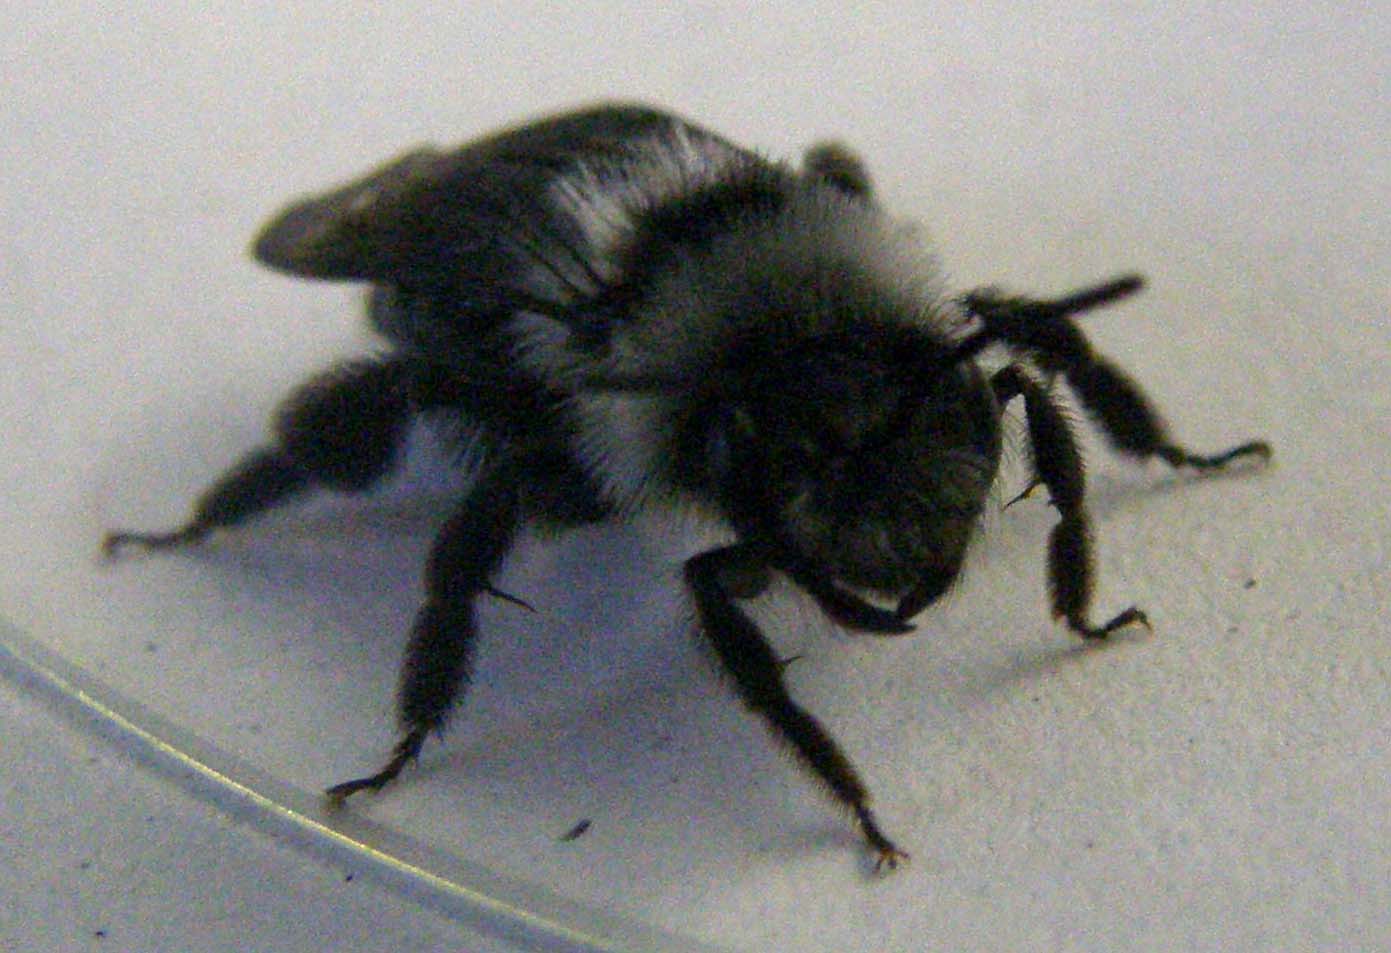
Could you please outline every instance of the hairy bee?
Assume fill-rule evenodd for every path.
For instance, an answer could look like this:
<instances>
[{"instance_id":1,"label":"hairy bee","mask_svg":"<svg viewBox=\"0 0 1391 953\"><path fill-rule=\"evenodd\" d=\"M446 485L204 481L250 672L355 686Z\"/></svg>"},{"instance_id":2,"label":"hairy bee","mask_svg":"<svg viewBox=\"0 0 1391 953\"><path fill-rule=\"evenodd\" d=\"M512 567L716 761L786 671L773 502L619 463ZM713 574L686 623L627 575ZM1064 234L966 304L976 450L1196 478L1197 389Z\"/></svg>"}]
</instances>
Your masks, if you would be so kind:
<instances>
[{"instance_id":1,"label":"hairy bee","mask_svg":"<svg viewBox=\"0 0 1391 953\"><path fill-rule=\"evenodd\" d=\"M344 363L306 382L280 408L272 442L248 455L198 499L189 523L169 533L112 532L103 548L176 546L195 542L312 489L365 490L391 471L409 423L422 414L473 436L483 448L474 482L440 532L425 569L426 599L414 623L399 685L401 739L381 771L328 789L333 803L394 780L446 718L469 678L477 599L484 594L517 600L493 586L502 562L524 523L573 528L655 507L692 507L724 523L736 541L691 557L683 569L699 626L741 697L854 815L879 868L907 856L882 832L857 771L817 720L789 698L777 656L740 604L763 593L778 572L807 592L832 619L854 632L899 633L953 583L999 467L1003 405L1022 398L1036 477L1060 515L1047 546L1052 609L1075 633L1094 639L1146 618L1134 606L1099 624L1091 620L1092 568L1081 458L1052 384L1061 379L1119 452L1201 470L1271 454L1265 442L1250 441L1214 455L1197 455L1174 443L1135 382L1091 350L1072 316L1136 292L1142 281L1130 274L1051 301L1009 296L987 288L947 297L920 238L880 210L861 160L838 145L813 147L799 168L765 159L675 116L636 105L602 105L521 125L450 151L416 150L335 191L292 204L269 223L253 245L261 263L296 275L370 283L369 319L392 346L386 355ZM976 358L995 344L1014 361L989 374Z\"/></svg>"}]
</instances>

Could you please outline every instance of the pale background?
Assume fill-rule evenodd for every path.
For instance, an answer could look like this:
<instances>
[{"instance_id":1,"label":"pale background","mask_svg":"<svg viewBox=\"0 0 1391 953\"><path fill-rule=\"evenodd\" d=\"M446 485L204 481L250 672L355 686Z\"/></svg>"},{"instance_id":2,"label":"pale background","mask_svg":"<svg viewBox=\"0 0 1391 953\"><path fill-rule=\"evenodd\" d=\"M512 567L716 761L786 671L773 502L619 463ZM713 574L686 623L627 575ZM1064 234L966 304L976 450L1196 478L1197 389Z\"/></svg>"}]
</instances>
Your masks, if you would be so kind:
<instances>
[{"instance_id":1,"label":"pale background","mask_svg":"<svg viewBox=\"0 0 1391 953\"><path fill-rule=\"evenodd\" d=\"M1263 435L1277 448L1271 470L1197 481L1123 464L1093 445L1091 497L1100 549L1098 615L1136 601L1151 613L1155 634L1086 649L1048 620L1042 586L1048 507L1025 503L994 520L965 583L906 640L855 640L790 603L771 609L795 694L826 721L867 777L886 828L914 856L889 879L870 879L854 833L736 703L683 626L675 567L698 541L639 528L589 533L520 550L503 581L543 610L486 609L475 688L451 732L389 796L353 804L383 839L459 878L485 868L580 920L608 913L618 937L652 929L724 950L1379 950L1391 947L1391 650L1386 517L1391 340L1391 21L1379 4L784 4L554 4L275 4L10 5L1 44L0 401L0 616L101 684L300 806L325 784L375 767L392 742L391 693L425 548L448 486L422 468L375 504L321 500L202 551L100 566L94 552L104 526L173 524L208 478L260 439L277 397L315 367L366 347L357 290L293 282L253 267L242 251L257 226L288 197L335 183L419 141L456 142L514 120L600 98L635 98L672 108L775 156L834 134L864 152L886 203L933 232L950 282L1054 293L1134 267L1152 281L1144 297L1086 319L1095 343L1143 380L1183 439L1202 449ZM0 660L0 949L534 949L543 931L512 934L439 886L328 853L159 766L43 688L17 655ZM582 817L593 827L572 844L557 839Z\"/></svg>"}]
</instances>

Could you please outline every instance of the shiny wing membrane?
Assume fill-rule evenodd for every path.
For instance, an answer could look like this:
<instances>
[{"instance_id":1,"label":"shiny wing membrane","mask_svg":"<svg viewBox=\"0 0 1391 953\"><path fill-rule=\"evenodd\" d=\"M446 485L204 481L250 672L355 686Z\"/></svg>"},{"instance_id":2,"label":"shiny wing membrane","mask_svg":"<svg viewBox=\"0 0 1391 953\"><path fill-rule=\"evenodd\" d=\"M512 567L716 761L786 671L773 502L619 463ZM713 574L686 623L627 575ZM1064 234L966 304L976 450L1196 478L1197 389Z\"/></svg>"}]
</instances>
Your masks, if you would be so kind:
<instances>
[{"instance_id":1,"label":"shiny wing membrane","mask_svg":"<svg viewBox=\"0 0 1391 953\"><path fill-rule=\"evenodd\" d=\"M401 344L431 351L439 357L522 309L561 317L574 300L594 293L599 282L580 220L553 196L553 185L584 167L618 166L674 130L702 143L737 152L717 137L667 113L637 105L616 104L598 106L521 125L451 150L416 149L335 190L292 203L269 222L253 244L255 258L273 268L308 278L370 281L375 286L369 314L376 328Z\"/></svg>"}]
</instances>

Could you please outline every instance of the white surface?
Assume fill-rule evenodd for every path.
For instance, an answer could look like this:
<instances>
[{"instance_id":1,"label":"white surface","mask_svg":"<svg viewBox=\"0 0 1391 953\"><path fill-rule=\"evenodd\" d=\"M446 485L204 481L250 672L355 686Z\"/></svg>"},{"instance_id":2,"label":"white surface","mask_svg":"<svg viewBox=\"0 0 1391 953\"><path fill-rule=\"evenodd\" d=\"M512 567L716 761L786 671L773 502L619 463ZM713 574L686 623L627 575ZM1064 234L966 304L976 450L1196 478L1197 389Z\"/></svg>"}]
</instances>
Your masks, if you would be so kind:
<instances>
[{"instance_id":1,"label":"white surface","mask_svg":"<svg viewBox=\"0 0 1391 953\"><path fill-rule=\"evenodd\" d=\"M733 950L1385 949L1391 941L1391 689L1386 546L1391 278L1389 24L1369 9L1109 7L793 4L751 16L742 5L680 4L658 10L506 3L446 14L425 3L344 13L341 5L107 8L73 2L14 12L3 39L0 384L6 442L0 461L0 611L28 634L190 732L306 793L375 765L392 742L391 689L441 486L372 503L321 500L200 552L101 567L93 554L103 527L174 523L206 480L259 439L276 398L313 367L362 347L357 293L257 272L239 253L260 221L289 197L354 174L416 141L457 141L525 116L612 95L664 104L774 155L838 134L867 156L885 202L933 230L952 281L1051 293L1134 267L1152 279L1144 298L1086 320L1094 342L1144 382L1183 439L1202 449L1265 435L1278 453L1271 471L1195 482L1091 452L1091 497L1101 555L1097 614L1136 601L1152 614L1156 634L1085 650L1047 620L1042 588L1046 506L1020 505L998 520L965 583L906 640L853 640L786 606L773 609L796 695L826 721L868 778L885 825L914 859L886 881L868 880L853 833L730 698L681 624L674 569L693 541L620 530L523 547L503 582L544 610L487 609L475 688L450 734L392 794L354 807L411 838L586 904ZM202 806L7 688L0 709L2 867L46 874L1 880L0 945L47 949L122 948L117 932L216 922L188 946L356 947L367 917L407 949L451 945L458 926L372 885L346 891L341 877ZM150 847L147 803L178 828ZM218 899L189 887L214 853ZM36 902L67 875L76 886L69 905ZM594 826L573 844L556 839L583 816Z\"/></svg>"}]
</instances>

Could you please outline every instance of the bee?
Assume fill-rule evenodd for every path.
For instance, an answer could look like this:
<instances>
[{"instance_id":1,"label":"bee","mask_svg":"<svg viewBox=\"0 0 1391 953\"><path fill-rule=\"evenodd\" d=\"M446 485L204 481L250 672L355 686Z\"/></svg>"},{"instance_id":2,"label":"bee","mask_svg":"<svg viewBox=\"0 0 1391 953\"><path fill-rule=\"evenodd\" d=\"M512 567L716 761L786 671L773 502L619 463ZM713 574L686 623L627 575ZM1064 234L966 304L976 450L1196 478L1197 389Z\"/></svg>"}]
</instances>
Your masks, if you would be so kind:
<instances>
[{"instance_id":1,"label":"bee","mask_svg":"<svg viewBox=\"0 0 1391 953\"><path fill-rule=\"evenodd\" d=\"M1267 443L1253 440L1207 456L1176 444L1136 382L1092 349L1073 318L1137 292L1143 281L1129 274L1050 300L986 289L947 295L921 235L880 208L863 161L838 143L811 147L799 167L765 158L679 117L639 105L604 104L516 126L450 151L413 150L345 186L289 205L254 240L254 256L266 266L298 276L369 284L368 321L390 345L381 355L344 362L303 383L279 408L272 441L248 454L197 499L189 522L171 532L109 532L103 550L184 547L313 490L366 491L392 472L411 422L422 417L478 446L475 477L436 537L424 571L425 593L402 664L398 701L401 737L378 772L328 788L331 804L393 781L445 723L469 680L480 597L518 601L495 585L507 553L523 526L577 527L664 508L698 513L725 528L729 542L690 557L682 567L697 626L740 698L854 817L877 871L908 857L883 831L864 783L831 734L788 694L781 661L744 607L780 576L806 592L827 616L852 633L898 634L953 585L1000 468L1004 407L1022 401L1034 475L1059 515L1046 546L1052 614L1090 640L1148 619L1133 605L1099 624L1091 615L1094 570L1081 455L1057 387L1063 384L1119 453L1201 471L1271 455ZM981 360L987 348L1008 356L996 371Z\"/></svg>"}]
</instances>

